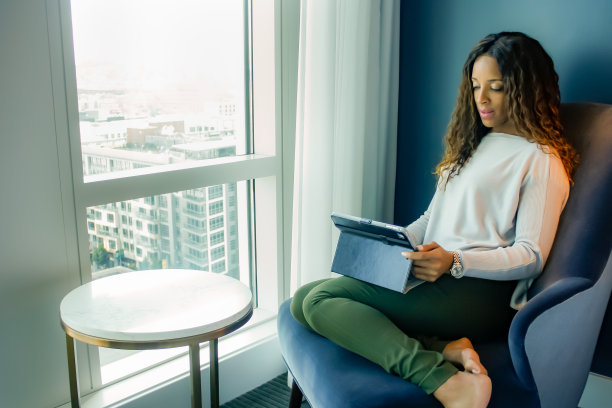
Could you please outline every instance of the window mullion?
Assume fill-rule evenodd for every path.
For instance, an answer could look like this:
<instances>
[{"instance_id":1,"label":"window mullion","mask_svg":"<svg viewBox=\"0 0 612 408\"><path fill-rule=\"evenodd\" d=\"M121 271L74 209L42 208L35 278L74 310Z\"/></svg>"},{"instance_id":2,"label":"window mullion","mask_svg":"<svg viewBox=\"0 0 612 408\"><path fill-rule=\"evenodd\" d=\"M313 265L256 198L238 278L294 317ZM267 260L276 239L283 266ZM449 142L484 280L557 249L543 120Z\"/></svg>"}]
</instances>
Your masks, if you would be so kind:
<instances>
[{"instance_id":1,"label":"window mullion","mask_svg":"<svg viewBox=\"0 0 612 408\"><path fill-rule=\"evenodd\" d=\"M157 171L139 175L116 178L104 177L107 179L80 184L77 193L79 206L85 207L112 202L122 201L177 191L210 186L271 175L275 172L277 158L260 155L250 155L232 158L228 158L225 163L164 171ZM146 171L146 168L138 170Z\"/></svg>"}]
</instances>

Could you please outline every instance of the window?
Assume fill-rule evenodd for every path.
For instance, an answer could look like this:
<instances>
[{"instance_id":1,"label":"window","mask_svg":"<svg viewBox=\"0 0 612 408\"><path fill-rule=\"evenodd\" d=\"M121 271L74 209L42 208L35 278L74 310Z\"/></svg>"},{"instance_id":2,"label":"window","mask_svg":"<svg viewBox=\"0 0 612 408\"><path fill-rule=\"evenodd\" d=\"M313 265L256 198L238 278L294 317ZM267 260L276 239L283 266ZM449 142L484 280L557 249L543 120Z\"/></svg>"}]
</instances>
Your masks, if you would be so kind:
<instances>
[{"instance_id":1,"label":"window","mask_svg":"<svg viewBox=\"0 0 612 408\"><path fill-rule=\"evenodd\" d=\"M205 215L205 211L203 206L190 202L186 202L188 212L192 214L199 215Z\"/></svg>"},{"instance_id":2,"label":"window","mask_svg":"<svg viewBox=\"0 0 612 408\"><path fill-rule=\"evenodd\" d=\"M216 186L212 187L209 187L208 190L208 196L209 200L211 200L222 197L223 195L223 190L221 186Z\"/></svg>"},{"instance_id":3,"label":"window","mask_svg":"<svg viewBox=\"0 0 612 408\"><path fill-rule=\"evenodd\" d=\"M168 219L168 212L164 210L159 210L158 215L160 220L165 221L169 220ZM160 204L161 206L161 203Z\"/></svg>"},{"instance_id":4,"label":"window","mask_svg":"<svg viewBox=\"0 0 612 408\"><path fill-rule=\"evenodd\" d=\"M215 201L209 205L209 216L211 216L223 212L223 201Z\"/></svg>"},{"instance_id":5,"label":"window","mask_svg":"<svg viewBox=\"0 0 612 408\"><path fill-rule=\"evenodd\" d=\"M224 246L220 246L220 247L213 248L211 251L211 257L213 261L217 260L225 256L225 248Z\"/></svg>"},{"instance_id":6,"label":"window","mask_svg":"<svg viewBox=\"0 0 612 408\"><path fill-rule=\"evenodd\" d=\"M199 219L188 216L185 217L186 221L186 228L191 231L193 231L199 233L203 233L207 231L206 225L206 221L199 220Z\"/></svg>"},{"instance_id":7,"label":"window","mask_svg":"<svg viewBox=\"0 0 612 408\"><path fill-rule=\"evenodd\" d=\"M224 220L223 216L219 216L210 220L210 229L211 231L219 229L219 228L223 228L224 224Z\"/></svg>"},{"instance_id":8,"label":"window","mask_svg":"<svg viewBox=\"0 0 612 408\"><path fill-rule=\"evenodd\" d=\"M219 231L221 232L216 232L212 234L211 235L210 242L211 246L213 246L221 243L224 242L224 231ZM231 241L234 242L236 241Z\"/></svg>"},{"instance_id":9,"label":"window","mask_svg":"<svg viewBox=\"0 0 612 408\"><path fill-rule=\"evenodd\" d=\"M159 228L157 224L148 224L148 230L150 234L158 234L158 230Z\"/></svg>"},{"instance_id":10,"label":"window","mask_svg":"<svg viewBox=\"0 0 612 408\"><path fill-rule=\"evenodd\" d=\"M280 75L276 62L277 54L274 36L280 3L239 0L178 1L118 0L101 1L71 0L62 15L71 15L72 21L63 22L62 31L73 35L64 37L65 61L61 68L67 75L53 75L65 81L69 131L81 271L84 281L102 275L106 269L115 268L119 274L138 269L185 267L226 274L251 285L257 272L257 287L253 286L257 308L275 312L279 301L282 259L282 156L278 110ZM93 380L93 389L130 374L121 363L144 352L97 349L80 361L89 365L90 373L79 374ZM89 255L100 243L106 252L106 265L93 265ZM108 208L114 208L113 225L97 236L87 230L110 221ZM147 367L130 364L129 370L140 370ZM255 232L252 225L266 225Z\"/></svg>"},{"instance_id":11,"label":"window","mask_svg":"<svg viewBox=\"0 0 612 408\"><path fill-rule=\"evenodd\" d=\"M215 263L212 266L212 272L219 272L224 270L225 268L225 261L222 260L222 261Z\"/></svg>"},{"instance_id":12,"label":"window","mask_svg":"<svg viewBox=\"0 0 612 408\"><path fill-rule=\"evenodd\" d=\"M188 233L187 235L187 239L189 242L198 244L202 242L202 237L199 235Z\"/></svg>"}]
</instances>

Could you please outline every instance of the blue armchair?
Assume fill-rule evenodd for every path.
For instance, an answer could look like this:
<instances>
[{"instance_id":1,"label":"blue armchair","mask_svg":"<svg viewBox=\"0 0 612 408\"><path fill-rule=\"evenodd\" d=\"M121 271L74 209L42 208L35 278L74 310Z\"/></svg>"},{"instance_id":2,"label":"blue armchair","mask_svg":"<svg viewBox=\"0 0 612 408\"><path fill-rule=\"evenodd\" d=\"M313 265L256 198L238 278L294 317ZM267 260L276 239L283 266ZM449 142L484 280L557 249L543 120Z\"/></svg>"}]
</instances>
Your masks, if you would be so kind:
<instances>
[{"instance_id":1,"label":"blue armchair","mask_svg":"<svg viewBox=\"0 0 612 408\"><path fill-rule=\"evenodd\" d=\"M568 136L582 157L569 200L562 216L554 245L545 269L530 290L530 302L514 316L507 338L475 345L493 381L492 407L577 407L589 373L612 287L612 124L612 106L597 104L563 104L562 117ZM415 385L387 373L378 366L342 348L303 327L290 315L288 299L280 307L278 318L279 338L283 357L294 380L290 407L298 407L303 393L313 408L392 407L441 407L438 402ZM609 345L600 344L597 350L610 356ZM609 312L604 320L612 321Z\"/></svg>"}]
</instances>

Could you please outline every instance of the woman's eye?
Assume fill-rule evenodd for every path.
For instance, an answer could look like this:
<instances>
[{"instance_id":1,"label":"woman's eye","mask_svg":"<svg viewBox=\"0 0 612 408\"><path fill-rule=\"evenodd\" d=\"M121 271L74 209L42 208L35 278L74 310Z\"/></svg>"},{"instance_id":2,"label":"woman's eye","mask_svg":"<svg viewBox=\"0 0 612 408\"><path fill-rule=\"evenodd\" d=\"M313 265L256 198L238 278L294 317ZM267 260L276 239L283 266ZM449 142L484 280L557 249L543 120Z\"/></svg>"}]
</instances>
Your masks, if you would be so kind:
<instances>
[{"instance_id":1,"label":"woman's eye","mask_svg":"<svg viewBox=\"0 0 612 408\"><path fill-rule=\"evenodd\" d=\"M501 92L503 91L503 87L491 87L491 90L497 92Z\"/></svg>"},{"instance_id":2,"label":"woman's eye","mask_svg":"<svg viewBox=\"0 0 612 408\"><path fill-rule=\"evenodd\" d=\"M477 85L472 85L472 89L475 90L481 88Z\"/></svg>"}]
</instances>

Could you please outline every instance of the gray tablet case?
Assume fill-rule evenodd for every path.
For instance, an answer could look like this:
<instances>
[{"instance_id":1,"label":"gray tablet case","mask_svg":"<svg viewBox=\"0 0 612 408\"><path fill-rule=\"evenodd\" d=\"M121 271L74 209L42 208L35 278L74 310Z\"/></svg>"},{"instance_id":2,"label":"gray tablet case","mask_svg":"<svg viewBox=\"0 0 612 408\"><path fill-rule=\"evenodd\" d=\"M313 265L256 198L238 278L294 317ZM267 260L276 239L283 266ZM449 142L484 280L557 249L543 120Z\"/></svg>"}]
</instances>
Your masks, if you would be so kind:
<instances>
[{"instance_id":1,"label":"gray tablet case","mask_svg":"<svg viewBox=\"0 0 612 408\"><path fill-rule=\"evenodd\" d=\"M351 277L399 292L404 293L423 282L422 280L412 277L410 273L412 262L400 253L412 250L403 246L396 245L384 239L377 239L346 231L341 231L332 265L332 272Z\"/></svg>"}]
</instances>

